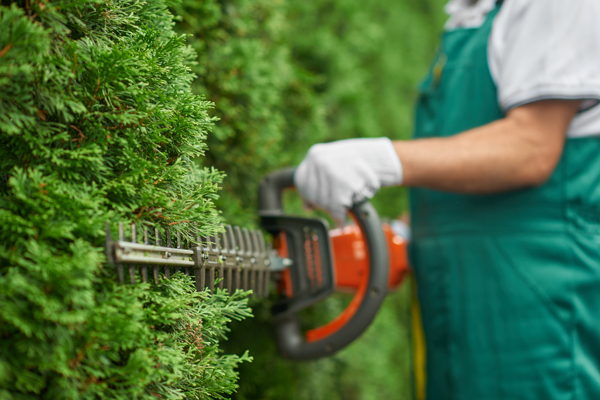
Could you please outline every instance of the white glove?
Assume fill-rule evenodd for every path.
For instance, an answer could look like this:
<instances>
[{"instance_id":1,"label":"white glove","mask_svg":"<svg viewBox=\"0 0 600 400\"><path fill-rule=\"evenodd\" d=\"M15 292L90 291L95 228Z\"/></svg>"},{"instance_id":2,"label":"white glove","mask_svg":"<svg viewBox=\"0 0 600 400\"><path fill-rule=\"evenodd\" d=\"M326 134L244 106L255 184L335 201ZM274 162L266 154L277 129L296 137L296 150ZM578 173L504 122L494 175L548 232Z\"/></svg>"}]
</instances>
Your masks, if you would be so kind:
<instances>
[{"instance_id":1,"label":"white glove","mask_svg":"<svg viewBox=\"0 0 600 400\"><path fill-rule=\"evenodd\" d=\"M326 209L338 223L343 224L348 209L353 205L370 198L378 191L381 186L397 185L402 183L403 176L401 164L390 139L384 137L372 139L351 139L312 146L306 157L296 170L294 178L296 188L309 206L315 206Z\"/></svg>"}]
</instances>

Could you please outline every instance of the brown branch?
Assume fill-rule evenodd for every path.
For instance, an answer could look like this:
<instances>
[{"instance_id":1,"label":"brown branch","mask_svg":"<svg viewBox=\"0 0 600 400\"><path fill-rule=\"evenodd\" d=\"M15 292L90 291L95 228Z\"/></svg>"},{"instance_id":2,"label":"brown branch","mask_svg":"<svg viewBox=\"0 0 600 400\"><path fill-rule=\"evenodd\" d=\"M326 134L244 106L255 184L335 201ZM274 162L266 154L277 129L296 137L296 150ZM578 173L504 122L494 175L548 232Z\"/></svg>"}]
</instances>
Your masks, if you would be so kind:
<instances>
[{"instance_id":1,"label":"brown branch","mask_svg":"<svg viewBox=\"0 0 600 400\"><path fill-rule=\"evenodd\" d=\"M145 210L146 208L146 206L143 206L139 212L138 214L137 212L136 219L139 219Z\"/></svg>"},{"instance_id":2,"label":"brown branch","mask_svg":"<svg viewBox=\"0 0 600 400\"><path fill-rule=\"evenodd\" d=\"M75 125L71 125L69 126L78 132L78 138L72 139L73 142L76 142L81 143L85 137L81 130L77 127Z\"/></svg>"},{"instance_id":3,"label":"brown branch","mask_svg":"<svg viewBox=\"0 0 600 400\"><path fill-rule=\"evenodd\" d=\"M43 119L41 120L46 121L46 112L39 109L35 109L37 110L37 113L40 119ZM1 54L0 56L1 58Z\"/></svg>"},{"instance_id":4,"label":"brown branch","mask_svg":"<svg viewBox=\"0 0 600 400\"><path fill-rule=\"evenodd\" d=\"M172 222L168 224L170 226L182 223L186 223L190 221L188 220L183 220L185 221L180 221Z\"/></svg>"},{"instance_id":5,"label":"brown branch","mask_svg":"<svg viewBox=\"0 0 600 400\"><path fill-rule=\"evenodd\" d=\"M0 49L0 58L4 56L12 47L12 43L7 44L1 51Z\"/></svg>"}]
</instances>

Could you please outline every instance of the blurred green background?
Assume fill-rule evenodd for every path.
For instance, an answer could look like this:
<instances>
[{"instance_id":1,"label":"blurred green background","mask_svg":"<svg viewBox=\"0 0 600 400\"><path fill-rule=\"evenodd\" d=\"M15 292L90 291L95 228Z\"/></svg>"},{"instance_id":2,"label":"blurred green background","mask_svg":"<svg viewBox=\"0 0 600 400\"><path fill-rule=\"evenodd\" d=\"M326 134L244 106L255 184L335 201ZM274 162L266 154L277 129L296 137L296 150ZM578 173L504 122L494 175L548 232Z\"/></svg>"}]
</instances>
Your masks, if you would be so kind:
<instances>
[{"instance_id":1,"label":"blurred green background","mask_svg":"<svg viewBox=\"0 0 600 400\"><path fill-rule=\"evenodd\" d=\"M208 141L209 150L202 162L227 173L218 205L226 222L248 226L257 226L256 201L258 183L263 176L277 168L299 164L311 144L352 137L387 137L404 140L410 136L413 106L419 79L425 74L436 47L446 17L443 11L445 0L229 0L184 0L172 10L181 17L176 30L192 35L188 41L198 54L194 91L215 103L214 115L219 118ZM373 324L361 338L334 357L313 362L288 362L277 355L272 335L267 301L253 303L255 318L233 325L224 350L240 354L248 348L255 362L243 364L240 371L240 389L234 399L323 399L332 400L409 399L412 395L411 350L409 328L409 285L405 284L400 290L389 296ZM387 188L379 193L374 201L382 216L394 219L407 209L407 196L402 188ZM332 318L343 309L348 298L339 294L304 314L304 321L308 326ZM299 211L298 201L292 201L288 208Z\"/></svg>"}]
</instances>

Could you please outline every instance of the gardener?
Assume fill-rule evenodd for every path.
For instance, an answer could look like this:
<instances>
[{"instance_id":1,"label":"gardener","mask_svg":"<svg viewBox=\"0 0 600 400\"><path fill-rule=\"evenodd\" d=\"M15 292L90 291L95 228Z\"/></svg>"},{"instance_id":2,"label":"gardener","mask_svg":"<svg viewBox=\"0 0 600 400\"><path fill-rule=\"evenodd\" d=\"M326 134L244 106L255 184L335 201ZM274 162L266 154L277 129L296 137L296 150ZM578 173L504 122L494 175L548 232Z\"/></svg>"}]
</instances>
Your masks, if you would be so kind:
<instances>
[{"instance_id":1,"label":"gardener","mask_svg":"<svg viewBox=\"0 0 600 400\"><path fill-rule=\"evenodd\" d=\"M507 0L502 4L493 0L452 0L447 6L450 17L440 50L422 86L416 110L414 140L391 142L388 138L347 140L314 146L295 174L296 187L308 202L326 209L335 217L342 220L349 204L372 196L381 186L400 184L411 187L412 246L411 261L416 274L427 348L427 398L432 399L557 399L600 399L600 105L600 0Z\"/></svg>"}]
</instances>

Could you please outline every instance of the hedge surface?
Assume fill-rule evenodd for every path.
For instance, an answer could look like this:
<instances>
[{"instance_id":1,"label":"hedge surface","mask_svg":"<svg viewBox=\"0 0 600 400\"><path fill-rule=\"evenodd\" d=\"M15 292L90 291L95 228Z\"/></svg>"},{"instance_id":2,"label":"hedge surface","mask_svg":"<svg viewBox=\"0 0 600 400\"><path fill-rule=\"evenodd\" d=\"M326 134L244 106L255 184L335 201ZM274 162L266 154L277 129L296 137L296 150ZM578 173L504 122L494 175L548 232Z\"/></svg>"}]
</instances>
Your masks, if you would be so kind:
<instances>
[{"instance_id":1,"label":"hedge surface","mask_svg":"<svg viewBox=\"0 0 600 400\"><path fill-rule=\"evenodd\" d=\"M447 0L316 0L312 1L294 0L186 0L172 9L181 18L176 27L179 32L191 34L190 44L198 52L198 64L192 67L198 77L192 89L215 102L214 115L220 119L208 139L209 147L203 165L216 166L227 174L218 204L225 220L244 225L257 224L256 190L259 180L274 169L299 163L311 144L344 138L388 136L396 140L410 137L413 104L419 79L423 76L433 55L444 20L443 5ZM409 291L405 288L387 299L376 321L361 339L335 357L311 363L288 362L277 355L271 329L268 303L253 304L255 318L232 325L230 340L223 345L231 353L249 349L255 361L240 366L241 380L236 399L410 399L410 349L408 317ZM407 207L406 193L402 188L383 189L374 201L381 214L389 218L398 217ZM308 326L332 318L348 302L345 297L330 299L317 310L304 316ZM298 199L293 197L288 204L289 211L302 211Z\"/></svg>"},{"instance_id":2,"label":"hedge surface","mask_svg":"<svg viewBox=\"0 0 600 400\"><path fill-rule=\"evenodd\" d=\"M222 175L214 170L198 168L193 160L204 155L206 136L214 119L207 114L213 104L191 93L193 50L185 45L185 37L173 33L173 17L165 0L95 0L29 0L18 2L3 1L0 7L0 250L0 399L143 398L147 399L220 398L235 389L235 365L249 356L222 355L217 347L229 321L251 315L242 293L227 300L221 292L213 297L193 291L189 278L180 276L157 285L116 285L114 268L106 268L103 251L105 222L121 221L185 229L178 221L197 221L203 234L214 232L219 217L213 203Z\"/></svg>"},{"instance_id":3,"label":"hedge surface","mask_svg":"<svg viewBox=\"0 0 600 400\"><path fill-rule=\"evenodd\" d=\"M312 144L351 136L408 138L416 84L431 57L443 19L442 0L375 0L367 3L356 0L276 1L269 0L95 1L38 0L17 2L2 1L0 12L0 332L0 398L196 398L225 396L235 388L235 364L248 359L246 348L256 357L253 364L242 364L238 399L334 399L409 398L410 384L406 289L388 298L378 318L363 338L335 357L310 364L291 363L277 357L271 334L268 303L253 303L256 319L235 324L227 350L244 356L223 355L217 350L229 320L250 316L241 294L231 300L192 293L184 276L156 286L114 286L114 272L103 267L103 223L118 220L167 226L175 221L198 220L205 234L215 230L218 219L247 226L256 224L256 190L259 180L273 169L298 163ZM382 215L396 217L407 203L402 190L388 189L374 199ZM321 309L306 314L308 324L331 318L348 302L343 296L331 298ZM176 32L193 34L186 47L183 37L173 32L173 18L166 7L180 16ZM223 176L210 166L227 173L220 199L215 196ZM185 225L175 224L170 228L183 230ZM298 210L298 198L289 206ZM215 201L224 214L216 214Z\"/></svg>"},{"instance_id":4,"label":"hedge surface","mask_svg":"<svg viewBox=\"0 0 600 400\"><path fill-rule=\"evenodd\" d=\"M208 139L209 150L201 162L227 172L217 204L228 223L253 226L257 222L256 203L258 182L263 176L277 168L297 163L309 144L322 140L325 127L323 110L312 87L316 79L295 63L292 57L288 34L288 1L259 0L209 1L184 0L172 9L181 19L176 28L178 32L190 34L190 44L198 54L198 63L192 67L198 78L193 83L193 92L205 95L216 104L214 114L219 120Z\"/></svg>"}]
</instances>

